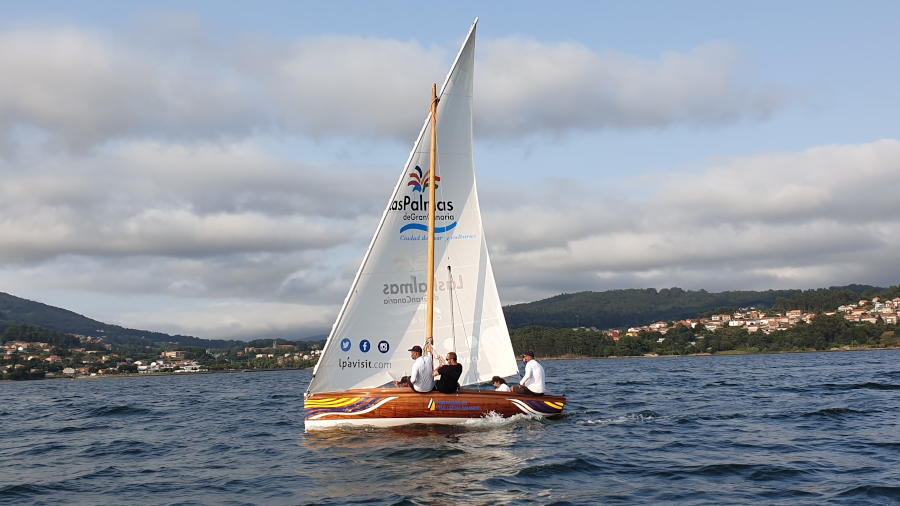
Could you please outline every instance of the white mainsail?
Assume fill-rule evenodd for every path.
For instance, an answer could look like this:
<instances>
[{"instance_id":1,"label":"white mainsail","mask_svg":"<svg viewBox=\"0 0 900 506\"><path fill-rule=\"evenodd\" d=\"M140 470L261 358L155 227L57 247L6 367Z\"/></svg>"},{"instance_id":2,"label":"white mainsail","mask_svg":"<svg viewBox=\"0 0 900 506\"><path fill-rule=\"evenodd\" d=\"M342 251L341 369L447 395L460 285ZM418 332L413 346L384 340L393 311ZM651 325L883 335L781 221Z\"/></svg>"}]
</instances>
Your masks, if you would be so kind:
<instances>
[{"instance_id":1,"label":"white mainsail","mask_svg":"<svg viewBox=\"0 0 900 506\"><path fill-rule=\"evenodd\" d=\"M441 89L437 115L437 145L435 273L434 351L442 355L455 350L464 369L459 384L468 385L486 381L495 375L503 377L517 374L518 370L495 282L484 236L474 174L472 123L473 80L476 19ZM431 122L429 115L400 178L353 284L329 336L307 393L376 387L409 374L412 363L408 349L424 343L426 297L428 185L432 184L429 159ZM448 278L448 264L452 269L452 280ZM449 296L451 286L453 305L452 309ZM455 324L451 327L451 309Z\"/></svg>"}]
</instances>

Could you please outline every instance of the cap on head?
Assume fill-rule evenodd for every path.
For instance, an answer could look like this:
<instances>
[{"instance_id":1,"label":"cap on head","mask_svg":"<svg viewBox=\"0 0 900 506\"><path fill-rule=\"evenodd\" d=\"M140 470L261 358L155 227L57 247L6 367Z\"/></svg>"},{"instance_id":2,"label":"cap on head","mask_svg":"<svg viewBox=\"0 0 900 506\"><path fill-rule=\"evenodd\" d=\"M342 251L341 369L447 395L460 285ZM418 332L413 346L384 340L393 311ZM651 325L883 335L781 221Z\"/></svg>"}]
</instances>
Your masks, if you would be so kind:
<instances>
[{"instance_id":1,"label":"cap on head","mask_svg":"<svg viewBox=\"0 0 900 506\"><path fill-rule=\"evenodd\" d=\"M422 355L422 349L420 346L416 345L417 346L414 346L410 349L407 351L416 352Z\"/></svg>"},{"instance_id":2,"label":"cap on head","mask_svg":"<svg viewBox=\"0 0 900 506\"><path fill-rule=\"evenodd\" d=\"M524 351L523 356L529 356L533 358L535 356L533 351L529 350L525 352Z\"/></svg>"}]
</instances>

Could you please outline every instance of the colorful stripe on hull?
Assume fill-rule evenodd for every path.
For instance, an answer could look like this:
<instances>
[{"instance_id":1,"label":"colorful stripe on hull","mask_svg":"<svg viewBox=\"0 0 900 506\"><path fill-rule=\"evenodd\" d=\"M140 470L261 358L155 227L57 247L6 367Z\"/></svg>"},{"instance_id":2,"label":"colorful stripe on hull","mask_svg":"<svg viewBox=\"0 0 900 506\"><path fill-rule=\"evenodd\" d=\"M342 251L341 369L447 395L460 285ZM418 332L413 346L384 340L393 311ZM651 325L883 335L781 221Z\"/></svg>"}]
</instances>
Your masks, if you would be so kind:
<instances>
[{"instance_id":1,"label":"colorful stripe on hull","mask_svg":"<svg viewBox=\"0 0 900 506\"><path fill-rule=\"evenodd\" d=\"M305 420L315 420L329 415L344 416L349 416L365 414L371 412L398 397L371 397L367 398L353 398L310 400L305 401Z\"/></svg>"},{"instance_id":2,"label":"colorful stripe on hull","mask_svg":"<svg viewBox=\"0 0 900 506\"><path fill-rule=\"evenodd\" d=\"M511 399L507 399L519 408L524 414L543 415L557 415L561 413L564 406L564 402L556 402L535 400Z\"/></svg>"}]
</instances>

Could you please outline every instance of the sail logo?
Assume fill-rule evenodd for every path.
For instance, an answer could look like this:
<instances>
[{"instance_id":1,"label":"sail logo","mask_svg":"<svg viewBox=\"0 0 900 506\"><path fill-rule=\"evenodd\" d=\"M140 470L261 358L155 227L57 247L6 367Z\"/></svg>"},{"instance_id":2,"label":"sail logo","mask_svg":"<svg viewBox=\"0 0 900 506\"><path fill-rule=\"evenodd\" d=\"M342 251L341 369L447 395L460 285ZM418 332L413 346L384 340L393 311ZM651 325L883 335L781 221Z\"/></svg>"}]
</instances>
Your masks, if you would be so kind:
<instances>
[{"instance_id":1,"label":"sail logo","mask_svg":"<svg viewBox=\"0 0 900 506\"><path fill-rule=\"evenodd\" d=\"M415 172L410 172L407 186L412 188L412 193L391 202L389 210L403 212L402 221L412 222L403 225L400 229L400 234L409 231L415 231L428 232L428 219L429 201L424 192L432 182L431 171L422 171L421 167L415 166ZM446 226L435 226L434 233L442 234L455 228L457 224L455 217L452 213L454 209L453 201L435 201L435 221L446 223ZM424 240L426 236L416 235L403 236L403 240ZM436 183L441 181L441 177L434 177L435 189L441 187Z\"/></svg>"},{"instance_id":2,"label":"sail logo","mask_svg":"<svg viewBox=\"0 0 900 506\"><path fill-rule=\"evenodd\" d=\"M399 251L399 256L393 260L393 264L395 265L398 272L406 272L425 271L427 264L427 253L422 248L418 248L418 252L414 250L413 255L411 255L405 251Z\"/></svg>"},{"instance_id":3,"label":"sail logo","mask_svg":"<svg viewBox=\"0 0 900 506\"><path fill-rule=\"evenodd\" d=\"M383 295L412 294L426 293L427 289L427 276L425 281L418 281L416 276L410 276L410 281L407 283L399 283L383 284ZM447 281L441 281L435 280L435 291L445 291L449 289L464 289L463 276L459 274L458 281L452 279Z\"/></svg>"},{"instance_id":4,"label":"sail logo","mask_svg":"<svg viewBox=\"0 0 900 506\"><path fill-rule=\"evenodd\" d=\"M422 169L416 165L414 173L410 173L410 180L407 185L413 187L413 192L423 192L423 189L428 188L430 183L430 177L431 171L426 171L423 175ZM435 180L435 189L439 188L438 182L442 180L439 176L434 178Z\"/></svg>"},{"instance_id":5,"label":"sail logo","mask_svg":"<svg viewBox=\"0 0 900 506\"><path fill-rule=\"evenodd\" d=\"M401 234L408 230L417 230L427 232L429 227L426 225L416 223L412 223L403 226L400 230ZM434 232L438 234L444 233L451 230L455 228L458 222L454 222L444 227L435 227Z\"/></svg>"},{"instance_id":6,"label":"sail logo","mask_svg":"<svg viewBox=\"0 0 900 506\"><path fill-rule=\"evenodd\" d=\"M424 195L420 194L417 199L408 195L400 200L396 200L391 203L390 210L395 211L418 211L427 213L429 201L425 199ZM450 212L454 210L453 201L436 201L435 206L437 211L442 212ZM427 214L421 215L410 212L411 219L427 219Z\"/></svg>"}]
</instances>

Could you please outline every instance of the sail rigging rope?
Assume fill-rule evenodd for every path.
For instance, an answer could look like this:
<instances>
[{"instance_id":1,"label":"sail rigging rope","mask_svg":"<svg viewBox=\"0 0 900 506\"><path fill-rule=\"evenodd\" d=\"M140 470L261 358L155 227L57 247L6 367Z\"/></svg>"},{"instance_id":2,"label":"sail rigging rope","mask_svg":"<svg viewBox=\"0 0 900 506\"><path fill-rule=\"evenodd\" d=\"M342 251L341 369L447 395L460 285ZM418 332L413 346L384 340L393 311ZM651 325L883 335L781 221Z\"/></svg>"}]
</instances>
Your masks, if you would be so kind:
<instances>
[{"instance_id":1,"label":"sail rigging rope","mask_svg":"<svg viewBox=\"0 0 900 506\"><path fill-rule=\"evenodd\" d=\"M453 242L446 237L446 255L448 262L448 287L450 296L451 326L451 332L454 354L456 351L454 304L453 290L455 286L453 282L450 261L452 257L451 253ZM436 156L434 172L431 176L431 184L437 184L437 178L441 171L441 159L439 155L437 136L435 136L435 142ZM460 312L461 322L465 336L469 335L465 324L464 313L462 312L458 296L456 299L456 309ZM469 339L465 339L466 345L470 358L472 355L472 347ZM444 201L443 187L440 185L435 187L436 192L440 191L440 200Z\"/></svg>"},{"instance_id":2,"label":"sail rigging rope","mask_svg":"<svg viewBox=\"0 0 900 506\"><path fill-rule=\"evenodd\" d=\"M452 266L448 265L448 282L450 302L451 329L452 343L452 350L455 354L456 350L455 329L455 321L453 305L453 291L452 274L451 267Z\"/></svg>"}]
</instances>

